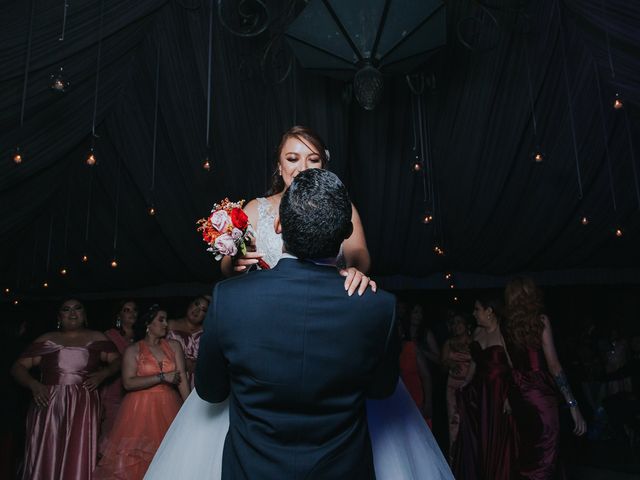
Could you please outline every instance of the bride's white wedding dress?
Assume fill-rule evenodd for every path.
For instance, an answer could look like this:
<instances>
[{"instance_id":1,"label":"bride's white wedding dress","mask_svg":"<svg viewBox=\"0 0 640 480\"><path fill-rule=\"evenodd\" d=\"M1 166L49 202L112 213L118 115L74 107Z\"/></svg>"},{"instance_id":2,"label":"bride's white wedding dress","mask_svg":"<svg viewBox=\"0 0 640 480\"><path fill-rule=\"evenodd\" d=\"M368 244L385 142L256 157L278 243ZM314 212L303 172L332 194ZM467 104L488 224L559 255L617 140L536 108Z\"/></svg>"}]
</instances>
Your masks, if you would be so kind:
<instances>
[{"instance_id":1,"label":"bride's white wedding dress","mask_svg":"<svg viewBox=\"0 0 640 480\"><path fill-rule=\"evenodd\" d=\"M453 475L430 430L402 382L400 380L394 394L385 400L367 400L367 416L377 480L453 480ZM144 478L148 480L217 480L221 478L223 446L229 426L228 399L218 404L212 404L201 399L194 389L187 399L166 434ZM257 250L265 253L265 261L272 266L277 263L282 247L281 239L273 230L274 216L266 199L258 198L259 218L257 229Z\"/></svg>"}]
</instances>

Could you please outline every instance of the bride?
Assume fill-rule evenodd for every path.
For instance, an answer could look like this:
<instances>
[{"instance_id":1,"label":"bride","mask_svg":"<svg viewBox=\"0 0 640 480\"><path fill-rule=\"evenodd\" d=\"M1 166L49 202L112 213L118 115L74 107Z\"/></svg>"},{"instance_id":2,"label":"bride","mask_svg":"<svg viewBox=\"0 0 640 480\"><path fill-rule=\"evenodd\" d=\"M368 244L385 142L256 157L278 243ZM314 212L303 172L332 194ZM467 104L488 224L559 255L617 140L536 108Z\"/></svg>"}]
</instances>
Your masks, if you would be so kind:
<instances>
[{"instance_id":1,"label":"bride","mask_svg":"<svg viewBox=\"0 0 640 480\"><path fill-rule=\"evenodd\" d=\"M450 469L424 420L401 381L394 394L385 400L367 400L367 417L373 452L377 480L453 479ZM223 446L229 426L228 411L228 399L218 404L212 404L202 400L193 390L170 427L145 476L147 480L160 480L176 478L218 480L221 475ZM228 257L223 258L221 268L225 276L239 275L254 266L260 257L272 267L277 263L282 251L282 239L275 233L274 224L283 192L298 172L311 168L325 168L330 157L320 137L308 128L297 126L285 132L278 148L271 195L251 201L245 207L250 223L256 227L256 251L232 259ZM357 210L353 207L352 221L355 232L343 244L338 261L341 275L345 276L345 289L349 295L357 292L361 295L368 286L376 291L377 285L362 273L368 270L370 262L363 229Z\"/></svg>"}]
</instances>

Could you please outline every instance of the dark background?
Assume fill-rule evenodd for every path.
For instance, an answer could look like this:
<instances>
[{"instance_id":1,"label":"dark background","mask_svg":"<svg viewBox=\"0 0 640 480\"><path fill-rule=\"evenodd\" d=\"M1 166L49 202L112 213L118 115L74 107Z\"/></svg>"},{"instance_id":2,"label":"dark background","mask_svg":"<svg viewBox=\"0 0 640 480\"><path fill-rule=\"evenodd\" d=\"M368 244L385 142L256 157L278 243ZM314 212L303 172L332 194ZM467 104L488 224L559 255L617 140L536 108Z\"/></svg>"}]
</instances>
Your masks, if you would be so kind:
<instances>
[{"instance_id":1,"label":"dark background","mask_svg":"<svg viewBox=\"0 0 640 480\"><path fill-rule=\"evenodd\" d=\"M59 41L63 15L62 2L50 0L9 0L0 7L0 279L5 301L54 298L70 292L86 299L120 296L183 296L210 290L220 272L195 230L195 221L208 213L212 203L225 197L250 199L266 192L280 135L293 124L308 124L323 136L331 151L330 168L344 179L362 218L373 261L373 275L391 290L448 288L443 274L450 271L458 288L497 287L514 273L529 272L543 285L637 284L640 277L639 167L640 97L640 3L623 0L447 1L448 42L414 75L412 84L425 87L414 95L404 76L387 77L380 105L371 113L362 109L350 93L349 83L306 72L296 64L282 33L304 6L304 1L266 0L270 20L263 34L241 38L222 25L215 1L213 31L210 172L200 167L208 152L206 144L209 1L105 1L97 105L95 150L98 163L93 169L83 164L91 144L100 24L100 0L78 0L69 7L64 41ZM66 94L56 94L49 89L50 76L62 67L70 85ZM156 80L159 84L155 185L151 191ZM222 1L222 14L231 27L238 19L237 2ZM263 12L255 2L241 2L260 24ZM26 66L28 75L23 126L19 126ZM546 161L536 165L529 157L539 144ZM11 160L15 147L20 146L25 161L17 166ZM428 168L417 174L410 169L417 156ZM425 226L420 220L427 209L434 213L434 223ZM623 98L624 110L612 109L615 92ZM538 135L534 138L530 99L534 106ZM433 253L435 244L446 250L443 257ZM158 212L152 218L146 211L151 203ZM417 122L419 108L429 122ZM119 265L115 270L108 265L115 256ZM584 214L590 219L586 227L579 222ZM421 135L430 148L420 149ZM531 98L526 65L531 71ZM580 196L576 157L582 186Z\"/></svg>"}]
</instances>

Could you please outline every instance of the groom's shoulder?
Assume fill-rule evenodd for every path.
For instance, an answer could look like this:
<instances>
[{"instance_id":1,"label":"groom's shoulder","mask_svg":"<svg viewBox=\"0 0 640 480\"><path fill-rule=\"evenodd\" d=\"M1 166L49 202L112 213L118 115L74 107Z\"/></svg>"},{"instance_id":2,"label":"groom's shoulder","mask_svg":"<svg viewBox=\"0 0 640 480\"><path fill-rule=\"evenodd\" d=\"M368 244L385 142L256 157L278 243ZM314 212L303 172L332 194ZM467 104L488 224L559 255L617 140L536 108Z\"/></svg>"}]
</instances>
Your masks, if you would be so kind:
<instances>
[{"instance_id":1,"label":"groom's shoulder","mask_svg":"<svg viewBox=\"0 0 640 480\"><path fill-rule=\"evenodd\" d=\"M262 281L268 270L257 270L222 280L216 283L214 290L229 292L238 289L245 289L253 283Z\"/></svg>"}]
</instances>

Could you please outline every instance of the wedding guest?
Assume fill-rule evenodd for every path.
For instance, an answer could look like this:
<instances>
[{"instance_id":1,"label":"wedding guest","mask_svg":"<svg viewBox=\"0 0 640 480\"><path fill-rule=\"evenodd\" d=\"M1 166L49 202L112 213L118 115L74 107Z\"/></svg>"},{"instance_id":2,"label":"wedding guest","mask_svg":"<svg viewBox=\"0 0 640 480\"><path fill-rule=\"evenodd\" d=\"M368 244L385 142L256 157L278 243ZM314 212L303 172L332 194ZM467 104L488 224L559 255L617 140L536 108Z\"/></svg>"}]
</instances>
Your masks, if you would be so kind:
<instances>
[{"instance_id":1,"label":"wedding guest","mask_svg":"<svg viewBox=\"0 0 640 480\"><path fill-rule=\"evenodd\" d=\"M449 449L450 461L452 447L458 434L459 422L459 411L457 403L457 391L461 388L465 381L470 367L471 358L469 348L472 339L469 324L466 318L460 314L455 314L447 319L447 326L450 333L450 337L443 345L441 356L441 363L448 373L446 398L447 400L447 410L449 426Z\"/></svg>"},{"instance_id":2,"label":"wedding guest","mask_svg":"<svg viewBox=\"0 0 640 480\"><path fill-rule=\"evenodd\" d=\"M187 380L188 384L193 388L193 376L198 355L200 339L203 333L202 325L209 305L209 298L206 296L199 296L192 299L187 306L184 316L180 318L169 320L169 331L167 335L167 339L177 341L181 346L185 355Z\"/></svg>"},{"instance_id":3,"label":"wedding guest","mask_svg":"<svg viewBox=\"0 0 640 480\"><path fill-rule=\"evenodd\" d=\"M420 330L416 339L418 348L425 360L426 368L424 372L423 382L424 398L422 411L430 427L432 426L433 412L433 395L434 375L437 371L440 360L440 350L434 334L428 326L425 319L423 306L419 304L415 304L410 311L410 322L420 326Z\"/></svg>"},{"instance_id":4,"label":"wedding guest","mask_svg":"<svg viewBox=\"0 0 640 480\"><path fill-rule=\"evenodd\" d=\"M133 327L137 319L138 311L136 303L131 300L119 301L115 320L114 327L106 331L105 334L110 341L114 344L121 356L134 339L134 334ZM115 376L107 380L101 390L101 396L103 411L103 418L100 433L99 451L102 452L104 441L112 427L125 392L122 382L120 372L117 372Z\"/></svg>"},{"instance_id":5,"label":"wedding guest","mask_svg":"<svg viewBox=\"0 0 640 480\"><path fill-rule=\"evenodd\" d=\"M110 479L138 480L142 479L157 449L170 425L190 391L186 378L184 354L179 342L165 339L168 331L167 314L160 306L154 305L144 313L136 324L136 338L143 338L126 349L122 364L122 382L128 392L122 403L112 429L106 440L103 455L93 475L93 480Z\"/></svg>"},{"instance_id":6,"label":"wedding guest","mask_svg":"<svg viewBox=\"0 0 640 480\"><path fill-rule=\"evenodd\" d=\"M233 257L224 257L221 262L221 270L224 276L228 277L245 272L258 263L258 259L262 258L270 267L274 267L279 260L282 252L282 241L279 235L275 234L273 227L284 191L290 185L293 178L297 173L313 168L327 168L329 161L329 152L320 136L308 127L294 126L283 134L277 149L271 187L266 197L260 197L248 202L244 209L256 233L255 250ZM351 296L356 290L361 296L369 285L375 292L376 284L365 275L370 267L370 257L361 220L356 208L352 205L353 234L343 242L337 266L341 268L340 272L345 278L345 287Z\"/></svg>"},{"instance_id":7,"label":"wedding guest","mask_svg":"<svg viewBox=\"0 0 640 480\"><path fill-rule=\"evenodd\" d=\"M571 413L574 423L574 433L581 436L586 430L586 425L559 360L555 348L550 319L544 312L543 294L531 279L526 277L512 279L505 288L506 313L505 338L513 368L513 387L510 391L509 398L517 428L519 441L517 470L518 478L540 480L553 478L558 468L559 421L558 402L558 388L562 394Z\"/></svg>"},{"instance_id":8,"label":"wedding guest","mask_svg":"<svg viewBox=\"0 0 640 480\"><path fill-rule=\"evenodd\" d=\"M429 420L425 413L425 398L431 395L430 387L431 383L426 359L420 350L417 345L417 340L421 338L422 330L422 324L417 316L413 315L408 318L405 315L402 322L399 326L402 340L402 346L399 359L400 373L401 378L415 403L427 421Z\"/></svg>"},{"instance_id":9,"label":"wedding guest","mask_svg":"<svg viewBox=\"0 0 640 480\"><path fill-rule=\"evenodd\" d=\"M102 332L88 330L84 305L76 299L67 299L61 305L58 312L57 331L46 333L36 339L13 365L12 373L19 384L31 390L33 398L27 417L27 439L23 479L28 480L70 479L79 480L89 480L97 458L97 446L100 412L99 385L119 369L120 358L113 345ZM40 367L40 378L36 379L28 373L30 369Z\"/></svg>"},{"instance_id":10,"label":"wedding guest","mask_svg":"<svg viewBox=\"0 0 640 480\"><path fill-rule=\"evenodd\" d=\"M500 318L501 304L495 297L488 296L475 300L473 314L478 324L469 347L472 360L464 387L461 390L459 402L460 419L459 432L453 448L453 469L456 479L509 480L513 478L515 447L515 434L507 398L510 375L509 361L500 327Z\"/></svg>"}]
</instances>

